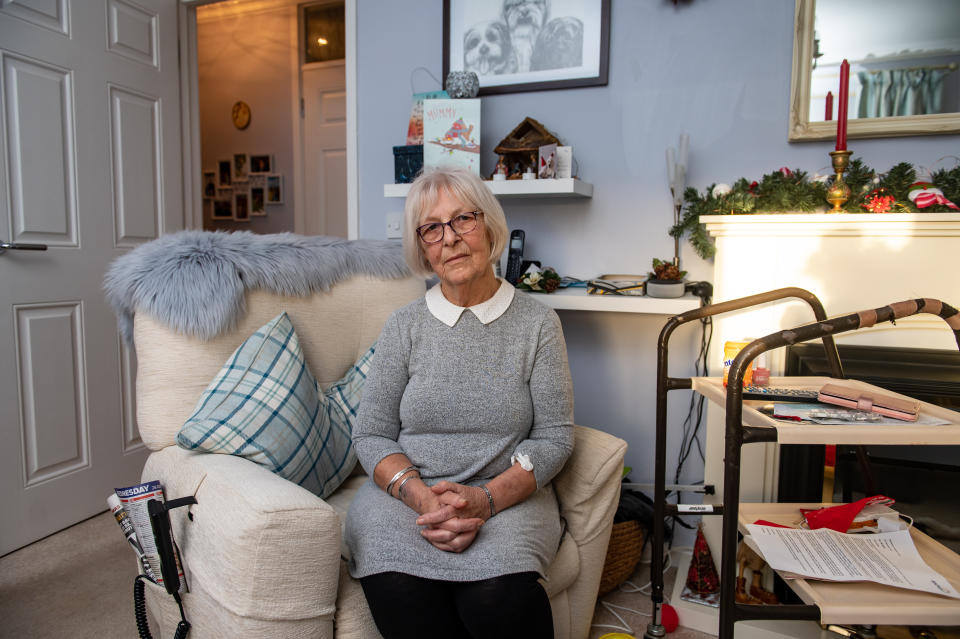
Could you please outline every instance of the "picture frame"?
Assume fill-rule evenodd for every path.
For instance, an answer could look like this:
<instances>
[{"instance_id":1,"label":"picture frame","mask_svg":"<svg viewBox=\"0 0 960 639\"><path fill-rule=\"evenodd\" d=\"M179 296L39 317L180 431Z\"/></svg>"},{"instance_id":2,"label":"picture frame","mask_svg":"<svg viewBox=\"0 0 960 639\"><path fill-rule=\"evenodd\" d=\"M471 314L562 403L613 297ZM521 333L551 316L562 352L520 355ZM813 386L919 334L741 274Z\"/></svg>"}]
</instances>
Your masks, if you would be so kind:
<instances>
[{"instance_id":1,"label":"picture frame","mask_svg":"<svg viewBox=\"0 0 960 639\"><path fill-rule=\"evenodd\" d=\"M217 171L213 170L204 170L202 173L202 196L204 200L211 200L215 198L217 193Z\"/></svg>"},{"instance_id":2,"label":"picture frame","mask_svg":"<svg viewBox=\"0 0 960 639\"><path fill-rule=\"evenodd\" d=\"M251 154L249 157L249 175L269 174L274 172L274 159L272 154Z\"/></svg>"},{"instance_id":3,"label":"picture frame","mask_svg":"<svg viewBox=\"0 0 960 639\"><path fill-rule=\"evenodd\" d=\"M243 182L249 180L249 156L245 153L233 153L233 164L232 179L236 182Z\"/></svg>"},{"instance_id":4,"label":"picture frame","mask_svg":"<svg viewBox=\"0 0 960 639\"><path fill-rule=\"evenodd\" d=\"M222 159L217 161L217 189L226 189L231 187L232 185L233 166L232 159Z\"/></svg>"},{"instance_id":5,"label":"picture frame","mask_svg":"<svg viewBox=\"0 0 960 639\"><path fill-rule=\"evenodd\" d=\"M278 205L284 203L283 194L283 176L280 174L272 174L267 176L266 187L266 198L265 203L268 205Z\"/></svg>"},{"instance_id":6,"label":"picture frame","mask_svg":"<svg viewBox=\"0 0 960 639\"><path fill-rule=\"evenodd\" d=\"M212 220L233 220L233 202L232 198L218 198L213 200L213 208L211 216Z\"/></svg>"},{"instance_id":7,"label":"picture frame","mask_svg":"<svg viewBox=\"0 0 960 639\"><path fill-rule=\"evenodd\" d=\"M253 217L262 217L267 215L265 210L266 196L266 190L265 186L259 185L250 187L250 215Z\"/></svg>"},{"instance_id":8,"label":"picture frame","mask_svg":"<svg viewBox=\"0 0 960 639\"><path fill-rule=\"evenodd\" d=\"M236 189L233 194L233 220L239 222L250 222L250 194L248 189Z\"/></svg>"},{"instance_id":9,"label":"picture frame","mask_svg":"<svg viewBox=\"0 0 960 639\"><path fill-rule=\"evenodd\" d=\"M486 95L595 86L605 86L608 81L611 0L501 0L495 3L488 0L443 0L443 78L451 71L472 71L478 74L480 87L479 95ZM524 12L543 22L535 27L516 17Z\"/></svg>"}]
</instances>

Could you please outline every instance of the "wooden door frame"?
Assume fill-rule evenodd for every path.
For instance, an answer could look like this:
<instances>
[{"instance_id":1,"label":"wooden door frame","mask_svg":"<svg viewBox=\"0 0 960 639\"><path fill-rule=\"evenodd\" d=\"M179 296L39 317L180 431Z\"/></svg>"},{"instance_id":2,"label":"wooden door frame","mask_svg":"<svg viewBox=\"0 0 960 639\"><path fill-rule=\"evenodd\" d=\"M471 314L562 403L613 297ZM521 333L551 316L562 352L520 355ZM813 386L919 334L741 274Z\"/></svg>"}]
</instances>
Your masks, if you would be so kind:
<instances>
[{"instance_id":1,"label":"wooden door frame","mask_svg":"<svg viewBox=\"0 0 960 639\"><path fill-rule=\"evenodd\" d=\"M196 7L211 4L222 0L179 0L180 59L182 164L184 228L199 230L203 228L201 153L199 122L197 35ZM359 194L357 136L357 0L344 0L346 47L345 65L346 97L347 216L348 239L358 239L359 230L358 209ZM305 227L303 147L302 122L300 103L300 57L298 46L291 57L294 73L291 89L293 106L291 112L294 155L294 233L302 233ZM311 4L302 0L283 0L283 6L296 5ZM291 28L298 31L299 17ZM294 40L299 43L300 39L297 31ZM271 0L272 6L277 6L277 0ZM251 4L256 4L258 0L251 0Z\"/></svg>"}]
</instances>

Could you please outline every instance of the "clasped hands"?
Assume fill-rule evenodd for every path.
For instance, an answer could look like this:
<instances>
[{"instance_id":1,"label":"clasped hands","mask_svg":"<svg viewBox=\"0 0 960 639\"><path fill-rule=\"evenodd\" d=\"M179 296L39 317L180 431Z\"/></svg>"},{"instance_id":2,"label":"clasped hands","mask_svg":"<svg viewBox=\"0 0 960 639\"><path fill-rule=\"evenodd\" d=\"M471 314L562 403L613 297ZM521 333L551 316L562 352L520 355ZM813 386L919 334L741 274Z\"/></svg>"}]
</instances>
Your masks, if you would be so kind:
<instances>
[{"instance_id":1,"label":"clasped hands","mask_svg":"<svg viewBox=\"0 0 960 639\"><path fill-rule=\"evenodd\" d=\"M420 496L416 509L420 516L416 519L416 525L425 526L421 531L422 536L438 549L456 553L462 552L472 544L485 520L490 517L490 508L486 493L479 487L472 487L447 481L441 481L436 484L425 488Z\"/></svg>"}]
</instances>

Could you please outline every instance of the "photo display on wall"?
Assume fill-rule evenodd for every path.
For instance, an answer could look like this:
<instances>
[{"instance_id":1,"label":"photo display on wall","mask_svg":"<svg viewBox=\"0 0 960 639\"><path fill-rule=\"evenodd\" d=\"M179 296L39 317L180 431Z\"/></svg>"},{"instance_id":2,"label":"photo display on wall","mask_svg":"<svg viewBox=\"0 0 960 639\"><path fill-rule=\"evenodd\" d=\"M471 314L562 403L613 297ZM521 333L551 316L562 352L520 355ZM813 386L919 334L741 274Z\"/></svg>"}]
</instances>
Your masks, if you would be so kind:
<instances>
[{"instance_id":1,"label":"photo display on wall","mask_svg":"<svg viewBox=\"0 0 960 639\"><path fill-rule=\"evenodd\" d=\"M283 175L275 172L276 168L275 157L271 154L233 153L231 157L218 160L215 168L203 170L201 184L204 216L214 221L250 222L253 217L266 217L269 205L284 205Z\"/></svg>"}]
</instances>

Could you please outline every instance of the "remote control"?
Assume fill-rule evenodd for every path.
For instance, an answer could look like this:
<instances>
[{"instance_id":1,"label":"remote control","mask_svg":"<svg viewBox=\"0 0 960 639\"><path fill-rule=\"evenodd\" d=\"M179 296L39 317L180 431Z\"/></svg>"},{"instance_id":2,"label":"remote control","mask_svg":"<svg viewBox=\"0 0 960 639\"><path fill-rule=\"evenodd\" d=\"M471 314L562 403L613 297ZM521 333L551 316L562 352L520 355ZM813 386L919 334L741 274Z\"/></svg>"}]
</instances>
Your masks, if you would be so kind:
<instances>
[{"instance_id":1,"label":"remote control","mask_svg":"<svg viewBox=\"0 0 960 639\"><path fill-rule=\"evenodd\" d=\"M743 399L756 399L777 402L818 402L819 390L782 387L773 387L749 385L744 387L743 392Z\"/></svg>"}]
</instances>

